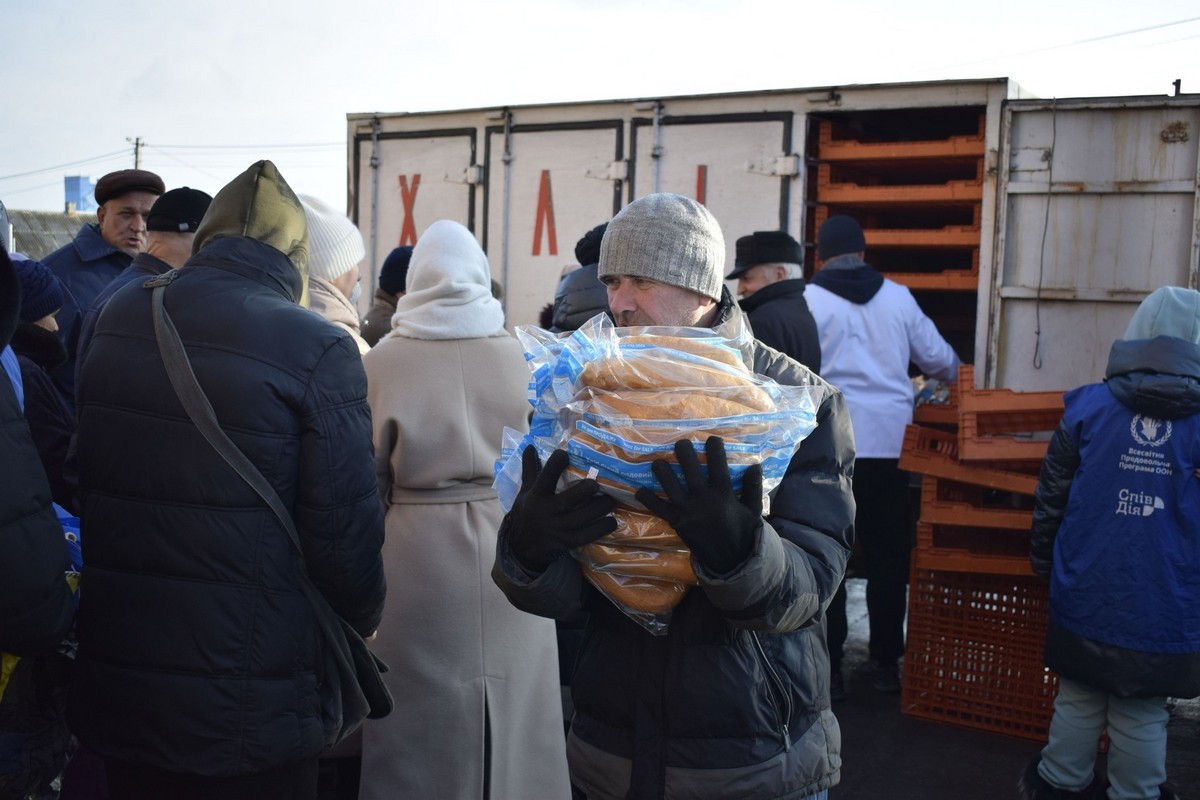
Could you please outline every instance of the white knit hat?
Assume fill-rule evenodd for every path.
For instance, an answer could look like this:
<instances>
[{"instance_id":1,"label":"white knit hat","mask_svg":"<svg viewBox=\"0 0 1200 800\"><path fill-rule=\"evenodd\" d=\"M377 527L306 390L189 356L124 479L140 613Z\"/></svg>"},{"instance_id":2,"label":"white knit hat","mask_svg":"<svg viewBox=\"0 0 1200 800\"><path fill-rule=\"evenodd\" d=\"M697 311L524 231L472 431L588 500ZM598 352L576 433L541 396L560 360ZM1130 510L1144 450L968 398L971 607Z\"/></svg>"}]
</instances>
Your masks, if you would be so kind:
<instances>
[{"instance_id":1,"label":"white knit hat","mask_svg":"<svg viewBox=\"0 0 1200 800\"><path fill-rule=\"evenodd\" d=\"M329 280L335 280L360 263L366 254L362 235L350 219L344 214L312 196L300 195L307 225L310 253L310 272Z\"/></svg>"},{"instance_id":2,"label":"white knit hat","mask_svg":"<svg viewBox=\"0 0 1200 800\"><path fill-rule=\"evenodd\" d=\"M627 275L644 277L666 284L690 290L717 300L721 299L726 252L723 234L715 217L700 203L681 195L669 193L657 193L641 197L622 209L608 224L601 242L598 275L601 279L611 275Z\"/></svg>"}]
</instances>

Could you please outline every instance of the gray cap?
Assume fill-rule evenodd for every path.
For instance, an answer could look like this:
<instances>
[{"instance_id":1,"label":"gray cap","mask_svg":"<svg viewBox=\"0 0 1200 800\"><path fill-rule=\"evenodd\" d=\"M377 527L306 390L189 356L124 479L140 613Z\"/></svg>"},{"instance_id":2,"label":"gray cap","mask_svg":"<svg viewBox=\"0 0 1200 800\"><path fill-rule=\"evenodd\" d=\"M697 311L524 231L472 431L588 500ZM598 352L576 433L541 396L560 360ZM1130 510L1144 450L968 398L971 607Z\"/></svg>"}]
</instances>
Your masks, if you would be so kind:
<instances>
[{"instance_id":1,"label":"gray cap","mask_svg":"<svg viewBox=\"0 0 1200 800\"><path fill-rule=\"evenodd\" d=\"M602 279L608 276L627 275L648 278L666 284L690 290L719 301L722 293L726 250L723 235L716 218L700 203L681 195L669 193L656 193L639 198L624 208L609 222L600 247L598 276Z\"/></svg>"}]
</instances>

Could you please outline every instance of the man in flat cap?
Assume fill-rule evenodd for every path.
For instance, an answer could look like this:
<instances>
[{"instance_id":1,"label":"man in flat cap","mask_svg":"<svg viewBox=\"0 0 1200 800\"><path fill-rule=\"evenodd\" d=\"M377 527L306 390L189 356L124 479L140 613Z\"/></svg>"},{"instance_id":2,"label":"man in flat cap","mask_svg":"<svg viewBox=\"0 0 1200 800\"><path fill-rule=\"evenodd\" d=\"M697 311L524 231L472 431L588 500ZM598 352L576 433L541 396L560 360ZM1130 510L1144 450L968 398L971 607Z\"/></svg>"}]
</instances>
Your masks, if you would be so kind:
<instances>
[{"instance_id":1,"label":"man in flat cap","mask_svg":"<svg viewBox=\"0 0 1200 800\"><path fill-rule=\"evenodd\" d=\"M84 315L76 345L76 379L80 370L98 318L107 302L119 289L134 281L143 282L149 278L183 266L185 261L190 257L195 234L212 200L208 193L188 187L182 187L168 191L157 198L146 216L146 249L136 254L130 264L102 289Z\"/></svg>"},{"instance_id":2,"label":"man in flat cap","mask_svg":"<svg viewBox=\"0 0 1200 800\"><path fill-rule=\"evenodd\" d=\"M73 407L76 347L84 314L107 284L129 265L136 254L145 248L147 236L147 216L156 198L166 190L162 179L154 173L138 169L128 169L105 174L96 185L94 193L97 204L97 223L85 223L72 242L44 258L43 262L58 277L64 292L64 304L58 315L59 334L68 352L68 360L51 374L56 384Z\"/></svg>"},{"instance_id":3,"label":"man in flat cap","mask_svg":"<svg viewBox=\"0 0 1200 800\"><path fill-rule=\"evenodd\" d=\"M803 251L799 243L785 231L757 231L737 240L735 248L735 268L724 280L738 280L739 307L748 315L756 339L790 356L818 374L821 367L821 353L817 327L804 296Z\"/></svg>"}]
</instances>

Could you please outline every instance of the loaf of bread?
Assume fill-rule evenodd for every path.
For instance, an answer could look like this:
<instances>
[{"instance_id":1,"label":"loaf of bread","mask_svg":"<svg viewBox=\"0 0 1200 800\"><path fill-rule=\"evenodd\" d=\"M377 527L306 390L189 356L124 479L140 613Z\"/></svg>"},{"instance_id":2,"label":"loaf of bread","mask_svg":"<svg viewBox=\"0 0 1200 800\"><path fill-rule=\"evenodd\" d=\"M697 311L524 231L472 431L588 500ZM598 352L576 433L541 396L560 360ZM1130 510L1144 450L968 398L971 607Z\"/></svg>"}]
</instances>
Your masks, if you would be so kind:
<instances>
[{"instance_id":1,"label":"loaf of bread","mask_svg":"<svg viewBox=\"0 0 1200 800\"><path fill-rule=\"evenodd\" d=\"M682 600L690 587L677 583L644 579L633 579L593 569L584 563L581 568L585 576L604 594L620 607L636 614L645 614L656 616L668 613Z\"/></svg>"},{"instance_id":2,"label":"loaf of bread","mask_svg":"<svg viewBox=\"0 0 1200 800\"><path fill-rule=\"evenodd\" d=\"M648 420L676 420L681 421L718 419L755 414L766 409L748 405L741 400L754 400L741 391L700 391L694 388L675 388L677 389L612 391L590 389L580 395L580 408L587 413L615 419Z\"/></svg>"},{"instance_id":3,"label":"loaf of bread","mask_svg":"<svg viewBox=\"0 0 1200 800\"><path fill-rule=\"evenodd\" d=\"M585 576L606 596L631 615L658 617L668 613L697 582L688 548L664 520L644 512L634 496L640 485L657 485L645 465L660 458L675 462L673 442L684 437L699 443L715 434L730 442L767 433L767 425L759 419L746 419L775 409L774 400L744 363L739 350L714 340L638 333L623 336L614 354L586 362L579 374L579 388L568 408L566 437L571 459L567 472L572 479L586 478L588 468L595 465L601 473L593 476L603 491L616 499L617 531L577 551ZM754 463L757 457L736 448L726 451L730 465ZM695 447L700 461L705 462L703 445Z\"/></svg>"},{"instance_id":4,"label":"loaf of bread","mask_svg":"<svg viewBox=\"0 0 1200 800\"><path fill-rule=\"evenodd\" d=\"M771 396L761 388L740 358L738 351L706 340L682 337L642 335L622 339L623 345L615 355L599 358L584 365L579 381L582 386L626 395L630 391L698 388L756 411L770 410L774 405ZM639 343L645 347L626 347L631 343ZM726 390L719 393L706 390ZM732 413L751 413L746 410ZM654 418L672 418L664 415Z\"/></svg>"},{"instance_id":5,"label":"loaf of bread","mask_svg":"<svg viewBox=\"0 0 1200 800\"><path fill-rule=\"evenodd\" d=\"M627 543L618 545L599 541L581 547L582 554L588 561L589 567L597 571L632 578L642 578L693 585L698 582L691 564L690 552L681 543L678 549L664 549L641 547Z\"/></svg>"}]
</instances>

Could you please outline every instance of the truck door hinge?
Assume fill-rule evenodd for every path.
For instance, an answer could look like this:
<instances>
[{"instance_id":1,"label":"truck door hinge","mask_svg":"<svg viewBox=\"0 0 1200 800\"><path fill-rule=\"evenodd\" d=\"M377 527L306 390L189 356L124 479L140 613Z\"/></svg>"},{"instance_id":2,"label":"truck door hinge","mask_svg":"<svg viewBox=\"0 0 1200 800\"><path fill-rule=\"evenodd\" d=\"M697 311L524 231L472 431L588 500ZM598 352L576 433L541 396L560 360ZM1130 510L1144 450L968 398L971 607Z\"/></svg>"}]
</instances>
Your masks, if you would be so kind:
<instances>
[{"instance_id":1,"label":"truck door hinge","mask_svg":"<svg viewBox=\"0 0 1200 800\"><path fill-rule=\"evenodd\" d=\"M761 158L757 161L746 161L746 170L751 173L759 174L776 177L793 177L800 174L800 157L795 154L785 154L777 156Z\"/></svg>"},{"instance_id":2,"label":"truck door hinge","mask_svg":"<svg viewBox=\"0 0 1200 800\"><path fill-rule=\"evenodd\" d=\"M475 185L482 183L483 177L483 169L482 165L471 165L461 170L459 173L444 173L444 180L445 182Z\"/></svg>"},{"instance_id":3,"label":"truck door hinge","mask_svg":"<svg viewBox=\"0 0 1200 800\"><path fill-rule=\"evenodd\" d=\"M621 181L627 180L628 176L628 162L625 160L617 160L585 168L584 173L586 177L600 180Z\"/></svg>"}]
</instances>

